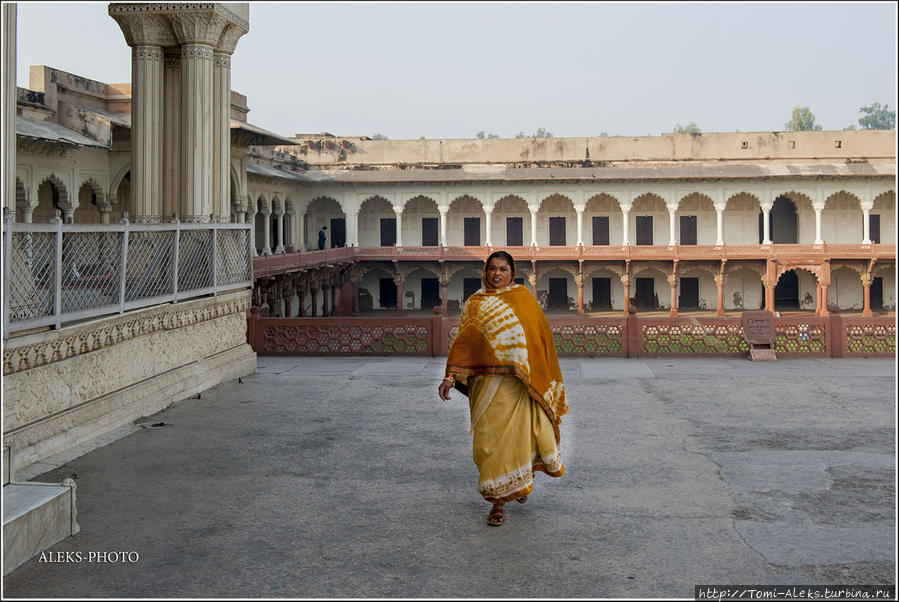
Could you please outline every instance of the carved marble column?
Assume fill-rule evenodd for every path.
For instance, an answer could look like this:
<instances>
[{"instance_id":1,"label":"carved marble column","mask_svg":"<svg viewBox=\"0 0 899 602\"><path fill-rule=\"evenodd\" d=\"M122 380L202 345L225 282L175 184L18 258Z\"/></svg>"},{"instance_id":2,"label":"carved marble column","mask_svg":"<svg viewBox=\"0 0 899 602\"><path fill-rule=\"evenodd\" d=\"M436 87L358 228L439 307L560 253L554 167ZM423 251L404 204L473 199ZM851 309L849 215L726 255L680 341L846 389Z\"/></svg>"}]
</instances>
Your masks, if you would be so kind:
<instances>
[{"instance_id":1,"label":"carved marble column","mask_svg":"<svg viewBox=\"0 0 899 602\"><path fill-rule=\"evenodd\" d=\"M822 218L823 204L814 203L813 207L815 214L815 239L814 244L818 245L823 244L822 233Z\"/></svg>"},{"instance_id":2,"label":"carved marble column","mask_svg":"<svg viewBox=\"0 0 899 602\"><path fill-rule=\"evenodd\" d=\"M863 285L864 293L864 306L862 314L863 317L872 317L873 315L870 302L870 288L873 283L873 276L869 271L861 275L861 281Z\"/></svg>"},{"instance_id":3,"label":"carved marble column","mask_svg":"<svg viewBox=\"0 0 899 602\"><path fill-rule=\"evenodd\" d=\"M724 208L717 205L715 206L716 216L716 246L720 246L724 245L723 234L723 216Z\"/></svg>"},{"instance_id":4,"label":"carved marble column","mask_svg":"<svg viewBox=\"0 0 899 602\"><path fill-rule=\"evenodd\" d=\"M213 54L213 117L212 121L213 143L212 186L213 211L221 221L230 214L230 89L231 85L230 68L230 53L222 52L216 50Z\"/></svg>"},{"instance_id":5,"label":"carved marble column","mask_svg":"<svg viewBox=\"0 0 899 602\"><path fill-rule=\"evenodd\" d=\"M863 203L861 207L863 212L863 239L862 244L868 245L872 244L870 237L870 212L874 205L870 205Z\"/></svg>"},{"instance_id":6,"label":"carved marble column","mask_svg":"<svg viewBox=\"0 0 899 602\"><path fill-rule=\"evenodd\" d=\"M577 224L577 246L584 246L583 237L583 216L585 209L585 207L576 206ZM579 313L583 313L583 311L579 311Z\"/></svg>"},{"instance_id":7,"label":"carved marble column","mask_svg":"<svg viewBox=\"0 0 899 602\"><path fill-rule=\"evenodd\" d=\"M583 297L584 289L583 291L584 278L582 273L578 273L575 277L575 281L577 285L578 289L578 293L577 310L578 314L583 315L584 311Z\"/></svg>"},{"instance_id":8,"label":"carved marble column","mask_svg":"<svg viewBox=\"0 0 899 602\"><path fill-rule=\"evenodd\" d=\"M263 247L262 254L264 255L268 255L272 254L270 236L271 238L271 223L270 225L271 211L267 206L263 212L265 226L264 227Z\"/></svg>"},{"instance_id":9,"label":"carved marble column","mask_svg":"<svg viewBox=\"0 0 899 602\"><path fill-rule=\"evenodd\" d=\"M397 308L396 312L397 316L403 316L403 287L404 277L400 274L394 274L394 281L396 285L397 291Z\"/></svg>"},{"instance_id":10,"label":"carved marble column","mask_svg":"<svg viewBox=\"0 0 899 602\"><path fill-rule=\"evenodd\" d=\"M623 287L624 301L624 307L623 314L626 318L628 315L628 309L630 306L630 275L626 273L620 276Z\"/></svg>"},{"instance_id":11,"label":"carved marble column","mask_svg":"<svg viewBox=\"0 0 899 602\"><path fill-rule=\"evenodd\" d=\"M622 223L622 246L629 246L629 212L632 206L628 205L621 205L621 209L623 218ZM625 318L627 315L627 305L626 303L625 312Z\"/></svg>"},{"instance_id":12,"label":"carved marble column","mask_svg":"<svg viewBox=\"0 0 899 602\"><path fill-rule=\"evenodd\" d=\"M16 74L17 18L17 5L13 3L3 3L2 10L3 54L3 106L16 108L16 86L17 78ZM17 139L15 132L16 110L5 110L2 117L3 123L2 129L3 159L2 169L3 175L3 207L11 209L14 217L16 206L15 202L16 196L16 157Z\"/></svg>"},{"instance_id":13,"label":"carved marble column","mask_svg":"<svg viewBox=\"0 0 899 602\"><path fill-rule=\"evenodd\" d=\"M132 72L131 141L132 160L131 175L131 204L133 208L132 222L137 223L159 223L162 219L162 172L164 122L163 117L163 51L159 45L142 44L132 47Z\"/></svg>"},{"instance_id":14,"label":"carved marble column","mask_svg":"<svg viewBox=\"0 0 899 602\"><path fill-rule=\"evenodd\" d=\"M402 238L402 208L393 207L396 217L396 240L395 247L403 247Z\"/></svg>"},{"instance_id":15,"label":"carved marble column","mask_svg":"<svg viewBox=\"0 0 899 602\"><path fill-rule=\"evenodd\" d=\"M531 246L537 246L537 217L538 209L533 207L529 205L530 216L531 220ZM535 289L536 291L536 284Z\"/></svg>"},{"instance_id":16,"label":"carved marble column","mask_svg":"<svg viewBox=\"0 0 899 602\"><path fill-rule=\"evenodd\" d=\"M821 307L819 315L824 316L829 316L830 314L828 308L827 297L827 293L828 283L823 283L819 286L821 287L820 296L820 303Z\"/></svg>"},{"instance_id":17,"label":"carved marble column","mask_svg":"<svg viewBox=\"0 0 899 602\"><path fill-rule=\"evenodd\" d=\"M357 270L353 269L350 273L350 279L352 286L353 303L352 314L355 318L360 315L359 302L359 285L362 279L362 275Z\"/></svg>"},{"instance_id":18,"label":"carved marble column","mask_svg":"<svg viewBox=\"0 0 899 602\"><path fill-rule=\"evenodd\" d=\"M273 253L280 254L285 253L284 238L284 228L283 223L284 213L283 210L276 212L276 225L278 236L278 244Z\"/></svg>"},{"instance_id":19,"label":"carved marble column","mask_svg":"<svg viewBox=\"0 0 899 602\"><path fill-rule=\"evenodd\" d=\"M213 47L207 44L189 43L182 46L181 84L182 150L182 184L181 207L182 221L198 223L208 222L213 212L212 185L213 177Z\"/></svg>"},{"instance_id":20,"label":"carved marble column","mask_svg":"<svg viewBox=\"0 0 899 602\"><path fill-rule=\"evenodd\" d=\"M441 246L446 247L447 245L447 217L448 211L443 208L439 208L440 216Z\"/></svg>"},{"instance_id":21,"label":"carved marble column","mask_svg":"<svg viewBox=\"0 0 899 602\"><path fill-rule=\"evenodd\" d=\"M726 316L723 305L723 295L726 278L722 272L713 276L717 286L717 306L716 317L722 317Z\"/></svg>"},{"instance_id":22,"label":"carved marble column","mask_svg":"<svg viewBox=\"0 0 899 602\"><path fill-rule=\"evenodd\" d=\"M491 234L492 228L492 214L493 208L484 207L485 215L485 230L486 234L485 239L485 246L492 247L492 238Z\"/></svg>"},{"instance_id":23,"label":"carved marble column","mask_svg":"<svg viewBox=\"0 0 899 602\"><path fill-rule=\"evenodd\" d=\"M677 204L666 204L669 214L669 239L668 246L674 247L677 243L676 234L676 218Z\"/></svg>"},{"instance_id":24,"label":"carved marble column","mask_svg":"<svg viewBox=\"0 0 899 602\"><path fill-rule=\"evenodd\" d=\"M670 306L669 317L678 317L677 304L677 284L678 280L677 273L677 267L675 262L675 265L672 269L672 273L667 278L670 290Z\"/></svg>"},{"instance_id":25,"label":"carved marble column","mask_svg":"<svg viewBox=\"0 0 899 602\"><path fill-rule=\"evenodd\" d=\"M770 236L770 212L773 206L773 203L765 203L760 205L763 215L763 244L768 245L772 244ZM773 307L769 310L774 312Z\"/></svg>"},{"instance_id":26,"label":"carved marble column","mask_svg":"<svg viewBox=\"0 0 899 602\"><path fill-rule=\"evenodd\" d=\"M441 287L441 315L446 316L448 315L448 309L447 305L448 301L448 289L449 279L445 270L445 268L441 273L439 282Z\"/></svg>"},{"instance_id":27,"label":"carved marble column","mask_svg":"<svg viewBox=\"0 0 899 602\"><path fill-rule=\"evenodd\" d=\"M164 108L163 117L164 121L163 144L163 214L166 219L171 219L175 213L180 213L181 183L181 123L180 119L181 103L181 55L177 54L165 54L164 63Z\"/></svg>"},{"instance_id":28,"label":"carved marble column","mask_svg":"<svg viewBox=\"0 0 899 602\"><path fill-rule=\"evenodd\" d=\"M329 302L328 293L329 284L327 279L323 278L321 282L322 300L322 308L321 306L322 314L321 312L322 317L328 317L329 313L328 302Z\"/></svg>"}]
</instances>

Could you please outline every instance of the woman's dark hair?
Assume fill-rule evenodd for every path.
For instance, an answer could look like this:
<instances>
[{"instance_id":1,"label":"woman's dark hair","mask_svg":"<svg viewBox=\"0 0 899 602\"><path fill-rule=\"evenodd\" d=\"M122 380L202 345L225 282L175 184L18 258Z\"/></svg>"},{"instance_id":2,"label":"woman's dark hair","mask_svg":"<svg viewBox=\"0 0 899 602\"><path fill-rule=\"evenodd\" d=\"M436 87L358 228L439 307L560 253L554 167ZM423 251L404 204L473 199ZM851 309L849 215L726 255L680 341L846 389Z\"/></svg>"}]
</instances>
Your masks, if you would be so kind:
<instances>
[{"instance_id":1,"label":"woman's dark hair","mask_svg":"<svg viewBox=\"0 0 899 602\"><path fill-rule=\"evenodd\" d=\"M489 264L491 259L496 258L502 259L508 263L510 267L513 274L515 273L515 262L512 256L508 253L504 251L495 251L488 256L485 262L485 268Z\"/></svg>"}]
</instances>

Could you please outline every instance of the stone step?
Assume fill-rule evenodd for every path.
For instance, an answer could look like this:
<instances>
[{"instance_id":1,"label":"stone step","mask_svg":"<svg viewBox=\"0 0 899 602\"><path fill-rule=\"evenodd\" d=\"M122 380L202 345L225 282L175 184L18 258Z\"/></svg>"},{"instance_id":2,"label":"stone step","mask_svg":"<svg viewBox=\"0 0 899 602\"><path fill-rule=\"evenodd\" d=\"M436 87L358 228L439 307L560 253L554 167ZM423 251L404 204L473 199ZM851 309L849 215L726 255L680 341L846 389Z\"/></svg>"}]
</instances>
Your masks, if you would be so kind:
<instances>
[{"instance_id":1,"label":"stone step","mask_svg":"<svg viewBox=\"0 0 899 602\"><path fill-rule=\"evenodd\" d=\"M67 479L61 484L32 482L10 483L3 486L3 572L4 576L36 555L70 535L74 535L80 530L77 521L75 482L71 479Z\"/></svg>"}]
</instances>

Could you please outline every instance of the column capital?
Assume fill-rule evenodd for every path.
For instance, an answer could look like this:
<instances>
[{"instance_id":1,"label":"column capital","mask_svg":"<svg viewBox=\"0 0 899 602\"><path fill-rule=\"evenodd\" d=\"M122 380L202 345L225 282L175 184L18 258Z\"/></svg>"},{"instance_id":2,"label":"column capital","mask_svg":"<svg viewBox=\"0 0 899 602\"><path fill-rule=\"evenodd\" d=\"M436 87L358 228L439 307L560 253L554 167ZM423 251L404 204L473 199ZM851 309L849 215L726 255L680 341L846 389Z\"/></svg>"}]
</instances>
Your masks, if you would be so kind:
<instances>
[{"instance_id":1,"label":"column capital","mask_svg":"<svg viewBox=\"0 0 899 602\"><path fill-rule=\"evenodd\" d=\"M129 46L155 45L161 47L178 45L178 40L166 16L157 12L148 12L140 7L150 7L154 5L132 3L110 3L108 9L108 15L117 22Z\"/></svg>"}]
</instances>

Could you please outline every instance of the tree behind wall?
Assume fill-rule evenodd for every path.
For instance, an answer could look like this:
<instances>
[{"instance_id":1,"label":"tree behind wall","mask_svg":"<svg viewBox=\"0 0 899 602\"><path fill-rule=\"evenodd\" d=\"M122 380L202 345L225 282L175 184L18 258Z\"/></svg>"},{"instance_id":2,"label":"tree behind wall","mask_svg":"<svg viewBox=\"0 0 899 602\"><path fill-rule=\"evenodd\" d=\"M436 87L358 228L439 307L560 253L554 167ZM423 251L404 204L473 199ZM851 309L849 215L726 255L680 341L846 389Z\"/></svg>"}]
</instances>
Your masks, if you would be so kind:
<instances>
[{"instance_id":1,"label":"tree behind wall","mask_svg":"<svg viewBox=\"0 0 899 602\"><path fill-rule=\"evenodd\" d=\"M679 134L683 133L692 134L701 134L702 130L698 126L696 123L692 121L685 126L678 124L674 127L673 133Z\"/></svg>"},{"instance_id":2,"label":"tree behind wall","mask_svg":"<svg viewBox=\"0 0 899 602\"><path fill-rule=\"evenodd\" d=\"M822 126L815 123L815 116L808 107L800 107L796 106L793 110L791 120L784 125L786 131L805 131L822 130Z\"/></svg>"},{"instance_id":3,"label":"tree behind wall","mask_svg":"<svg viewBox=\"0 0 899 602\"><path fill-rule=\"evenodd\" d=\"M862 106L859 110L866 115L859 118L858 123L865 129L887 130L896 128L896 111L888 111L888 104L881 107L880 103L876 102L869 106Z\"/></svg>"}]
</instances>

